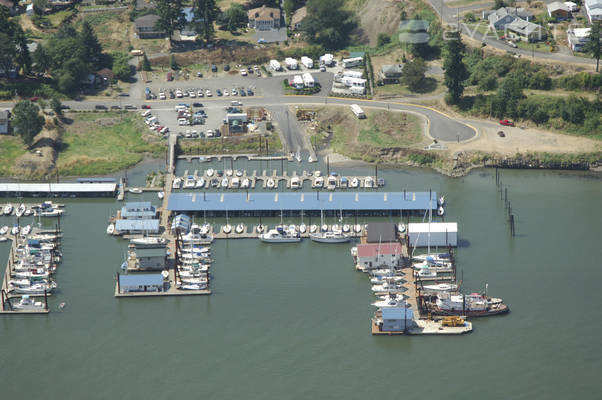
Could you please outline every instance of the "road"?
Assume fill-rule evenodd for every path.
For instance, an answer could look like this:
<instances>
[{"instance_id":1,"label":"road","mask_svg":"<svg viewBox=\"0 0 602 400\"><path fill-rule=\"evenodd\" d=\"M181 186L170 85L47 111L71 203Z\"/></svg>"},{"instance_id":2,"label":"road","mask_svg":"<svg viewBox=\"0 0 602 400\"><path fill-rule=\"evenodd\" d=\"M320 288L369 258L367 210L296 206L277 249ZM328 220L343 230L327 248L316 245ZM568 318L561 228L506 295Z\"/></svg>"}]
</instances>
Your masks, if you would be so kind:
<instances>
[{"instance_id":1,"label":"road","mask_svg":"<svg viewBox=\"0 0 602 400\"><path fill-rule=\"evenodd\" d=\"M529 50L517 48L512 48L502 41L489 37L485 37L482 33L478 32L472 27L470 31L467 26L461 22L462 33L475 40L486 43L487 45L500 50L506 51L526 57L533 57L540 60L545 61L559 62L575 64L595 65L596 61L592 59L559 53L553 53L533 52ZM444 0L428 0L430 4L437 14L441 17L444 23L455 26L458 22L457 9L447 7ZM477 5L459 8L459 12L480 8L488 8L486 3Z\"/></svg>"}]
</instances>

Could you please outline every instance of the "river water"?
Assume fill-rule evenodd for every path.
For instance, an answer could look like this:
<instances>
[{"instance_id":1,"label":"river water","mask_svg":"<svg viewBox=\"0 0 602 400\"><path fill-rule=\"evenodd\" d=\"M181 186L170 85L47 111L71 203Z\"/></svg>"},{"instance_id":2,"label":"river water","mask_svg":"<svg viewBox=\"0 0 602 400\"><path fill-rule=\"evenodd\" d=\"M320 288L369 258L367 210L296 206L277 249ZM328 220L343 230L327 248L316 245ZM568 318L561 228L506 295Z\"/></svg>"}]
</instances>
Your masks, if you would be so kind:
<instances>
[{"instance_id":1,"label":"river water","mask_svg":"<svg viewBox=\"0 0 602 400\"><path fill-rule=\"evenodd\" d=\"M105 235L106 220L121 204L111 199L66 199L67 211L62 221L64 261L55 277L60 289L50 302L53 312L46 316L0 315L0 398L125 399L207 398L212 399L368 399L372 398L535 399L599 398L601 392L602 268L602 225L599 210L602 200L602 176L593 174L540 171L503 171L502 178L516 216L516 238L510 238L505 210L491 170L478 170L459 180L420 170L380 170L387 183L385 190L433 190L447 194L447 221L458 221L461 241L457 259L466 290L482 291L488 282L490 295L502 297L512 310L509 315L473 320L473 333L454 337L375 337L370 334L371 297L368 279L353 269L348 245L321 245L307 241L300 244L267 245L255 240L224 240L214 243L213 296L114 299L114 276L125 255L126 242ZM128 171L131 182L142 184L146 166ZM372 174L372 167L337 168L343 174ZM2 266L7 258L9 244L0 244ZM129 198L148 198L159 204L152 193ZM11 217L0 217L0 224L12 224ZM234 168L260 168L240 162ZM67 304L63 311L56 311L59 301ZM190 169L192 164L184 163L177 170Z\"/></svg>"}]
</instances>

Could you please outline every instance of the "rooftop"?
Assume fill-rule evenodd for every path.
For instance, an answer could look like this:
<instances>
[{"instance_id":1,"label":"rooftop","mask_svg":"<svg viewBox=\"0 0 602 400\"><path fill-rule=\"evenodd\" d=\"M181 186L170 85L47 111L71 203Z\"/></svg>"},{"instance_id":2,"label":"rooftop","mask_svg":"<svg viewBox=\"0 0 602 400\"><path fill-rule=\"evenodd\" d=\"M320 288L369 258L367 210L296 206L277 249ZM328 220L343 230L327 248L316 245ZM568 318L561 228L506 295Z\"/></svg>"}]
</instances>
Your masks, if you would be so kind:
<instances>
[{"instance_id":1,"label":"rooftop","mask_svg":"<svg viewBox=\"0 0 602 400\"><path fill-rule=\"evenodd\" d=\"M396 235L396 231L395 224L390 222L373 222L368 224L368 232L367 243L374 243L393 242L397 239Z\"/></svg>"},{"instance_id":2,"label":"rooftop","mask_svg":"<svg viewBox=\"0 0 602 400\"><path fill-rule=\"evenodd\" d=\"M295 11L292 17L291 18L291 24L293 27L300 23L307 15L307 8L304 6Z\"/></svg>"},{"instance_id":3,"label":"rooftop","mask_svg":"<svg viewBox=\"0 0 602 400\"><path fill-rule=\"evenodd\" d=\"M409 223L408 228L408 233L428 233L430 228L430 232L435 233L453 232L457 232L458 228L456 222L441 223L439 222L434 222L430 223Z\"/></svg>"},{"instance_id":4,"label":"rooftop","mask_svg":"<svg viewBox=\"0 0 602 400\"><path fill-rule=\"evenodd\" d=\"M0 183L0 192L12 192L35 193L97 193L101 192L108 193L114 193L116 189L116 183Z\"/></svg>"},{"instance_id":5,"label":"rooftop","mask_svg":"<svg viewBox=\"0 0 602 400\"><path fill-rule=\"evenodd\" d=\"M148 258L149 257L165 257L166 255L166 249L163 245L163 247L152 247L136 248L135 252L137 257L139 258L144 257Z\"/></svg>"},{"instance_id":6,"label":"rooftop","mask_svg":"<svg viewBox=\"0 0 602 400\"><path fill-rule=\"evenodd\" d=\"M159 219L120 219L116 221L115 226L116 231L120 232L123 231L159 231Z\"/></svg>"},{"instance_id":7,"label":"rooftop","mask_svg":"<svg viewBox=\"0 0 602 400\"><path fill-rule=\"evenodd\" d=\"M135 26L137 28L143 27L148 28L153 28L157 25L156 24L159 19L160 18L156 15L149 14L144 16L139 17L134 20ZM159 30L161 29L156 29Z\"/></svg>"},{"instance_id":8,"label":"rooftop","mask_svg":"<svg viewBox=\"0 0 602 400\"><path fill-rule=\"evenodd\" d=\"M370 244L357 244L357 251L358 257L374 257L378 255L388 255L401 254L402 248L400 243L380 243L382 244L374 243Z\"/></svg>"},{"instance_id":9,"label":"rooftop","mask_svg":"<svg viewBox=\"0 0 602 400\"><path fill-rule=\"evenodd\" d=\"M186 193L173 193L169 196L168 205L168 210L177 212L196 211L272 211L276 210L291 211L316 211L363 210L368 211L391 210L425 210L432 206L435 210L437 196L436 192L368 192L301 192L297 193L287 192L268 193L264 192L251 192L247 193L239 192L226 193L212 192L208 193L200 192L190 192Z\"/></svg>"},{"instance_id":10,"label":"rooftop","mask_svg":"<svg viewBox=\"0 0 602 400\"><path fill-rule=\"evenodd\" d=\"M152 286L150 285L159 286L163 286L163 277L160 273L156 274L141 274L137 273L135 274L119 275L119 282L120 286Z\"/></svg>"},{"instance_id":11,"label":"rooftop","mask_svg":"<svg viewBox=\"0 0 602 400\"><path fill-rule=\"evenodd\" d=\"M258 8L252 9L248 11L248 18L256 20L267 20L280 19L280 8L272 8L264 5Z\"/></svg>"},{"instance_id":12,"label":"rooftop","mask_svg":"<svg viewBox=\"0 0 602 400\"><path fill-rule=\"evenodd\" d=\"M561 2L557 1L547 5L548 10L551 12L555 11L560 10L568 12L570 11L569 7L565 4Z\"/></svg>"}]
</instances>

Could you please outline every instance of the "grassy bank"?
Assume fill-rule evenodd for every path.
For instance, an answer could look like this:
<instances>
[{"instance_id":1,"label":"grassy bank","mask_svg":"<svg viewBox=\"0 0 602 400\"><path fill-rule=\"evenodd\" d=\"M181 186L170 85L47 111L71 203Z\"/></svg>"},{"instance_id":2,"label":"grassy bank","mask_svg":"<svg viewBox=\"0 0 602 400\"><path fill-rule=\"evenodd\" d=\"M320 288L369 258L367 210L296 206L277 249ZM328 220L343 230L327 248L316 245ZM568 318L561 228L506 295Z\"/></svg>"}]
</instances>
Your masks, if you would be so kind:
<instances>
[{"instance_id":1,"label":"grassy bank","mask_svg":"<svg viewBox=\"0 0 602 400\"><path fill-rule=\"evenodd\" d=\"M166 150L166 144L148 130L137 114L125 114L121 117L116 113L79 113L70 115L72 123L66 124L56 165L62 176L98 175L117 171L133 165L141 161L145 155L163 157Z\"/></svg>"},{"instance_id":2,"label":"grassy bank","mask_svg":"<svg viewBox=\"0 0 602 400\"><path fill-rule=\"evenodd\" d=\"M14 176L13 168L17 159L27 151L22 141L19 137L3 135L0 136L0 176Z\"/></svg>"},{"instance_id":3,"label":"grassy bank","mask_svg":"<svg viewBox=\"0 0 602 400\"><path fill-rule=\"evenodd\" d=\"M224 137L211 139L191 140L178 140L179 154L224 154L253 153L260 154L260 135L252 135L243 137ZM270 153L282 151L282 144L277 133L266 137L261 136L261 154L265 154L267 142Z\"/></svg>"}]
</instances>

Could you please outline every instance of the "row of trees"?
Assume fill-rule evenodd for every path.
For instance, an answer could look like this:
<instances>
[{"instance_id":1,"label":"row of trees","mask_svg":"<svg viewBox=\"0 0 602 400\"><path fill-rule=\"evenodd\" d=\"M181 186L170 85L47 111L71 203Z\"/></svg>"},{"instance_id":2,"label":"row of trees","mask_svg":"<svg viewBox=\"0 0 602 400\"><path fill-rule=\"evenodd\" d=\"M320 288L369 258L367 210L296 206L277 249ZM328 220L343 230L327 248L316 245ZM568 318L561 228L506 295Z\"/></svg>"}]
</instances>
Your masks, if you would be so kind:
<instances>
[{"instance_id":1,"label":"row of trees","mask_svg":"<svg viewBox=\"0 0 602 400\"><path fill-rule=\"evenodd\" d=\"M320 45L327 49L337 49L344 48L350 41L352 32L357 28L357 20L354 14L350 11L344 8L345 4L344 0L332 0L328 1L320 0L308 0L306 5L307 9L307 15L304 19L301 29L306 33L307 39L310 43Z\"/></svg>"},{"instance_id":2,"label":"row of trees","mask_svg":"<svg viewBox=\"0 0 602 400\"><path fill-rule=\"evenodd\" d=\"M31 57L27 45L27 41L24 33L20 25L15 19L11 19L9 9L0 4L0 75L3 73L8 74L13 70L23 70L24 73L28 73L31 67Z\"/></svg>"}]
</instances>

